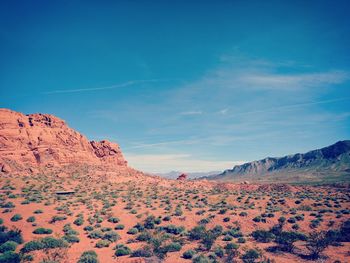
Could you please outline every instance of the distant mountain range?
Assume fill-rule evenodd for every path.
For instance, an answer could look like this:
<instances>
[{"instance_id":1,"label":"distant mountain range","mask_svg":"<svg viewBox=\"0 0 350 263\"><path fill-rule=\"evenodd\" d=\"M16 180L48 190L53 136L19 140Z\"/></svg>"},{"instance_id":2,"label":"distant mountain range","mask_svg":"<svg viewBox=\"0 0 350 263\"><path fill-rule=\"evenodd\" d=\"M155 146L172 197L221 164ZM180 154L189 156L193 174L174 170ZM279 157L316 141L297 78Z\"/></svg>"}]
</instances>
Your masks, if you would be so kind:
<instances>
[{"instance_id":1,"label":"distant mountain range","mask_svg":"<svg viewBox=\"0 0 350 263\"><path fill-rule=\"evenodd\" d=\"M202 177L202 179L237 182L247 181L252 182L286 182L290 183L319 182L332 182L350 181L350 139L344 141L340 141L330 146L324 148L311 151L303 154L299 153L282 157L268 157L264 159L234 166L233 168L216 175Z\"/></svg>"},{"instance_id":2,"label":"distant mountain range","mask_svg":"<svg viewBox=\"0 0 350 263\"><path fill-rule=\"evenodd\" d=\"M202 177L210 176L212 175L216 175L222 171L213 171L211 172L201 172L185 173L188 177L186 178L191 179L196 179ZM155 174L164 178L171 179L177 179L180 174L181 176L182 172L178 171L170 171L172 172L165 173L161 173Z\"/></svg>"}]
</instances>

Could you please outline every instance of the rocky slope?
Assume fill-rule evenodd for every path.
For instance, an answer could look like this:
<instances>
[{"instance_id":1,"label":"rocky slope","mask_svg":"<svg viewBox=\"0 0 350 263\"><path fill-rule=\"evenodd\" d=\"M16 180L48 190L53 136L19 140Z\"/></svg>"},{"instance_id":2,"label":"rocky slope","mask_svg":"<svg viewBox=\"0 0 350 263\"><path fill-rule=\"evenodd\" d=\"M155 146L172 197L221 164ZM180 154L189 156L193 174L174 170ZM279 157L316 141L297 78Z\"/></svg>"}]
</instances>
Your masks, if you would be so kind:
<instances>
[{"instance_id":1,"label":"rocky slope","mask_svg":"<svg viewBox=\"0 0 350 263\"><path fill-rule=\"evenodd\" d=\"M6 173L21 172L25 171L30 172L37 172L43 169L53 168L68 165L76 165L85 164L97 166L112 170L128 170L127 163L123 156L119 146L115 143L104 141L97 142L88 140L85 136L68 127L64 121L50 114L31 114L25 115L21 113L6 109L0 109L0 172Z\"/></svg>"},{"instance_id":2,"label":"rocky slope","mask_svg":"<svg viewBox=\"0 0 350 263\"><path fill-rule=\"evenodd\" d=\"M324 148L311 151L303 154L299 153L282 157L268 157L264 159L247 163L240 165L234 166L233 169L226 170L222 173L214 176L207 177L206 179L228 181L241 181L245 180L258 181L281 181L285 182L312 181L326 180L331 181L337 178L342 180L346 180L350 179L350 140L340 141L330 146Z\"/></svg>"}]
</instances>

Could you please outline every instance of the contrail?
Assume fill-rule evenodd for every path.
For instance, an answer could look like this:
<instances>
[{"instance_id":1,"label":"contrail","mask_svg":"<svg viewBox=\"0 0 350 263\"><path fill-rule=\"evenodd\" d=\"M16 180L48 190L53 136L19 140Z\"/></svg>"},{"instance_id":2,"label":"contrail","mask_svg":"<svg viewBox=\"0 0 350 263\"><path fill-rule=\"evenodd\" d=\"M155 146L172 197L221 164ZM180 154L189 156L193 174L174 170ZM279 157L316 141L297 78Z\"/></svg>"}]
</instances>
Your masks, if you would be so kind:
<instances>
[{"instance_id":1,"label":"contrail","mask_svg":"<svg viewBox=\"0 0 350 263\"><path fill-rule=\"evenodd\" d=\"M167 80L161 79L150 79L148 80L135 80L129 81L122 83L114 85L101 87L91 88L72 89L64 90L56 90L44 92L41 94L49 94L68 93L87 92L92 91L107 90L125 87L143 83L154 82L165 81Z\"/></svg>"},{"instance_id":2,"label":"contrail","mask_svg":"<svg viewBox=\"0 0 350 263\"><path fill-rule=\"evenodd\" d=\"M342 101L350 100L350 97L346 97L342 98L332 99L327 100L317 101L295 104L288 105L261 110L252 111L246 112L237 113L231 116L231 117L235 117L240 115L244 115L258 113L272 112L277 110L284 109L288 109L297 108L305 106L315 105L320 104L324 104Z\"/></svg>"}]
</instances>

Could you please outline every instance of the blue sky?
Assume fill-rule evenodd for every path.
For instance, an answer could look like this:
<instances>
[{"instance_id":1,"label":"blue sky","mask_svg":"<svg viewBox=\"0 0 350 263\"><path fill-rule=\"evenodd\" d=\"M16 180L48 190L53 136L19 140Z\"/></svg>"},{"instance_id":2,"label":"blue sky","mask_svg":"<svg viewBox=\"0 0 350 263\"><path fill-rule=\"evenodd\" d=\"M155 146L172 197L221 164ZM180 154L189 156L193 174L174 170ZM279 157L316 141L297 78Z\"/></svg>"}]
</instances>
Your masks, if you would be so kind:
<instances>
[{"instance_id":1,"label":"blue sky","mask_svg":"<svg viewBox=\"0 0 350 263\"><path fill-rule=\"evenodd\" d=\"M305 151L329 145L337 141L350 138L350 18L350 5L345 1L212 1L168 1L0 1L0 106L26 113L40 112L54 114L67 121L70 126L94 140L107 139L118 142L131 166L150 172L223 170L241 162Z\"/></svg>"}]
</instances>

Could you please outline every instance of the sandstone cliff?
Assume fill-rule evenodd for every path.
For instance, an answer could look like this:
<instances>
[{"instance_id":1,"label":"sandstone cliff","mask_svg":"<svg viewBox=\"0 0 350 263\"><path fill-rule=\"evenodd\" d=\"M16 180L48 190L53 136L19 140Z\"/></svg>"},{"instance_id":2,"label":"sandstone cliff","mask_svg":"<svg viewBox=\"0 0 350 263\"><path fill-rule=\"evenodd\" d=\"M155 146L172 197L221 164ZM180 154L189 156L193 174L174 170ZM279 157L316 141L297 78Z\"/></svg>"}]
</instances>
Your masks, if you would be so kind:
<instances>
[{"instance_id":1,"label":"sandstone cliff","mask_svg":"<svg viewBox=\"0 0 350 263\"><path fill-rule=\"evenodd\" d=\"M84 164L97 166L112 170L124 169L128 168L126 162L118 145L104 140L99 142L89 141L86 137L74 130L68 127L64 121L50 114L31 114L25 115L21 113L6 109L0 109L0 171L5 173L22 171L36 172L42 169L46 169L68 165Z\"/></svg>"}]
</instances>

